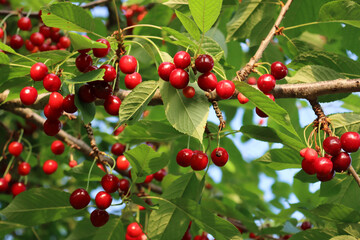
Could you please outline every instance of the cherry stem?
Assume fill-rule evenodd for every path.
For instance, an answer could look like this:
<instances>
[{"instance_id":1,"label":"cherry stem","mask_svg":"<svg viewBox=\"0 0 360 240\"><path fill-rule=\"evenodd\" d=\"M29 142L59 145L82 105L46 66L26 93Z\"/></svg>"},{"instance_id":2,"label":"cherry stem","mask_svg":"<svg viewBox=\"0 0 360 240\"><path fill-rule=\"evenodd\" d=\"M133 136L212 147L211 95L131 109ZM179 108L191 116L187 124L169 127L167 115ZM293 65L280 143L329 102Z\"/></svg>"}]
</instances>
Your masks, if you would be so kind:
<instances>
[{"instance_id":1,"label":"cherry stem","mask_svg":"<svg viewBox=\"0 0 360 240\"><path fill-rule=\"evenodd\" d=\"M8 164L6 169L3 175L3 178L7 175L9 171L11 166L12 166L13 161L15 158L16 157L12 156L9 162L9 164Z\"/></svg>"},{"instance_id":2,"label":"cherry stem","mask_svg":"<svg viewBox=\"0 0 360 240\"><path fill-rule=\"evenodd\" d=\"M116 15L116 18L119 32L121 32L120 20L119 16L118 11L115 0L112 0L112 4L113 3Z\"/></svg>"},{"instance_id":3,"label":"cherry stem","mask_svg":"<svg viewBox=\"0 0 360 240\"><path fill-rule=\"evenodd\" d=\"M188 150L190 146L190 136L188 136L187 146Z\"/></svg>"},{"instance_id":4,"label":"cherry stem","mask_svg":"<svg viewBox=\"0 0 360 240\"><path fill-rule=\"evenodd\" d=\"M150 27L155 28L161 30L162 30L162 28L158 26L149 24L136 24L138 25L134 25L123 28L123 31L126 31L133 28L138 27Z\"/></svg>"},{"instance_id":5,"label":"cherry stem","mask_svg":"<svg viewBox=\"0 0 360 240\"><path fill-rule=\"evenodd\" d=\"M96 161L97 161L97 158L94 158L93 162L89 170L87 182L86 191L88 191L90 179L91 173Z\"/></svg>"},{"instance_id":6,"label":"cherry stem","mask_svg":"<svg viewBox=\"0 0 360 240\"><path fill-rule=\"evenodd\" d=\"M27 144L29 149L25 162L28 162L32 153L32 145L31 144L27 139L23 138L23 141Z\"/></svg>"}]
</instances>

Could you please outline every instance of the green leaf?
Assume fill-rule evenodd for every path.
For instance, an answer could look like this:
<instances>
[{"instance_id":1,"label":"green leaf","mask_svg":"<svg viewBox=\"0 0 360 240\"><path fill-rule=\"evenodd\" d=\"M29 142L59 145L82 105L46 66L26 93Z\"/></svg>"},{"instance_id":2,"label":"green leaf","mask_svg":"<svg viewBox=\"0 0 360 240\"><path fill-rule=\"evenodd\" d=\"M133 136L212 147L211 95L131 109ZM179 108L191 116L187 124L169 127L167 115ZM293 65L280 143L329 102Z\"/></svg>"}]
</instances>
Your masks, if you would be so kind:
<instances>
[{"instance_id":1,"label":"green leaf","mask_svg":"<svg viewBox=\"0 0 360 240\"><path fill-rule=\"evenodd\" d=\"M75 98L75 104L78 109L81 113L81 117L85 125L91 122L94 118L96 113L96 109L95 104L94 102L88 103L86 103L80 100L79 97L78 91L79 91L80 86L81 85L77 84L75 86L76 91ZM89 73L91 73L90 71Z\"/></svg>"},{"instance_id":2,"label":"green leaf","mask_svg":"<svg viewBox=\"0 0 360 240\"><path fill-rule=\"evenodd\" d=\"M197 48L197 45L186 36L183 34L171 28L165 27L161 28L166 32L171 35L177 39L177 41L171 41L170 39L170 42L177 43L175 44L181 45L185 47L190 47L194 52Z\"/></svg>"},{"instance_id":3,"label":"green leaf","mask_svg":"<svg viewBox=\"0 0 360 240\"><path fill-rule=\"evenodd\" d=\"M199 40L200 38L200 32L197 26L193 20L192 20L184 14L176 10L175 11L175 12L177 16L187 31L191 36L193 38L196 40Z\"/></svg>"},{"instance_id":4,"label":"green leaf","mask_svg":"<svg viewBox=\"0 0 360 240\"><path fill-rule=\"evenodd\" d=\"M156 172L165 166L166 166L169 160L164 154L155 151L149 146L145 144L142 144L130 150L125 152L124 154L127 160L131 163L132 169L131 168L132 179L136 182L143 182L146 176L152 174ZM141 179L136 179L139 177Z\"/></svg>"},{"instance_id":5,"label":"green leaf","mask_svg":"<svg viewBox=\"0 0 360 240\"><path fill-rule=\"evenodd\" d=\"M309 230L299 232L291 237L291 240L329 240L332 236L330 235L328 230L312 229L307 229Z\"/></svg>"},{"instance_id":6,"label":"green leaf","mask_svg":"<svg viewBox=\"0 0 360 240\"><path fill-rule=\"evenodd\" d=\"M349 235L340 235L342 236L337 236L330 239L331 240L356 240L358 239L354 237Z\"/></svg>"},{"instance_id":7,"label":"green leaf","mask_svg":"<svg viewBox=\"0 0 360 240\"><path fill-rule=\"evenodd\" d=\"M124 100L121 105L119 113L119 121L118 125L121 125L125 123L130 124L136 123L140 118L143 112L155 93L158 88L158 81L145 81L136 86Z\"/></svg>"},{"instance_id":8,"label":"green leaf","mask_svg":"<svg viewBox=\"0 0 360 240\"><path fill-rule=\"evenodd\" d=\"M329 68L323 66L315 65L308 65L304 67L303 67L297 71L295 75L291 77L287 77L286 79L288 83L292 84L299 83L311 83L316 82L333 80L337 79L344 78L344 75L340 74L337 72Z\"/></svg>"},{"instance_id":9,"label":"green leaf","mask_svg":"<svg viewBox=\"0 0 360 240\"><path fill-rule=\"evenodd\" d=\"M8 221L0 221L0 235L4 236L12 232L17 229L23 229L27 227L24 225L19 224L10 222Z\"/></svg>"},{"instance_id":10,"label":"green leaf","mask_svg":"<svg viewBox=\"0 0 360 240\"><path fill-rule=\"evenodd\" d=\"M49 51L33 53L33 54L26 55L26 57L34 60L37 62L46 62L46 66L51 66L56 64L66 59L71 53L67 51L59 50L55 50L53 51ZM20 64L28 66L32 66L34 63L33 61L29 61L28 59L16 56L14 58L13 57L14 61L13 63Z\"/></svg>"},{"instance_id":11,"label":"green leaf","mask_svg":"<svg viewBox=\"0 0 360 240\"><path fill-rule=\"evenodd\" d=\"M282 230L284 232L294 234L300 232L300 229L292 224L290 221L286 221Z\"/></svg>"},{"instance_id":12,"label":"green leaf","mask_svg":"<svg viewBox=\"0 0 360 240\"><path fill-rule=\"evenodd\" d=\"M5 53L1 52L0 53L0 64L9 64L10 63L10 59L9 58Z\"/></svg>"},{"instance_id":13,"label":"green leaf","mask_svg":"<svg viewBox=\"0 0 360 240\"><path fill-rule=\"evenodd\" d=\"M107 47L105 44L91 40L79 34L73 32L69 32L69 36L74 50L88 49L88 48L92 49L93 48L103 48Z\"/></svg>"},{"instance_id":14,"label":"green leaf","mask_svg":"<svg viewBox=\"0 0 360 240\"><path fill-rule=\"evenodd\" d=\"M70 169L65 171L66 174L70 176L73 176L76 180L81 181L87 181L88 179L88 174L90 170L92 163L91 161L85 161L80 164ZM91 172L91 177L90 175L89 181L101 181L102 176L103 178L104 173L101 169L95 166L94 166Z\"/></svg>"},{"instance_id":15,"label":"green leaf","mask_svg":"<svg viewBox=\"0 0 360 240\"><path fill-rule=\"evenodd\" d=\"M315 214L315 215L325 219L337 222L355 223L359 221L360 221L360 212L354 209L345 206L340 204L322 204L316 208L311 210L311 213Z\"/></svg>"},{"instance_id":16,"label":"green leaf","mask_svg":"<svg viewBox=\"0 0 360 240\"><path fill-rule=\"evenodd\" d=\"M2 42L0 42L0 49L6 52L12 53L16 53L15 50L14 50L9 46L7 45Z\"/></svg>"},{"instance_id":17,"label":"green leaf","mask_svg":"<svg viewBox=\"0 0 360 240\"><path fill-rule=\"evenodd\" d=\"M254 161L264 163L271 168L276 170L280 170L290 168L301 168L301 160L299 156L298 157L298 152L291 149L282 148L284 149L272 149L270 150L265 154L261 157Z\"/></svg>"},{"instance_id":18,"label":"green leaf","mask_svg":"<svg viewBox=\"0 0 360 240\"><path fill-rule=\"evenodd\" d=\"M98 69L86 73L82 73L78 76L72 79L65 80L65 82L66 82L70 84L76 84L89 82L98 80L102 80L103 77L105 72L105 69Z\"/></svg>"},{"instance_id":19,"label":"green leaf","mask_svg":"<svg viewBox=\"0 0 360 240\"><path fill-rule=\"evenodd\" d=\"M360 28L360 5L355 2L356 1L344 0L339 0L337 1L332 1L327 3L322 6L319 13L319 17L320 21L327 22L340 22L354 26Z\"/></svg>"},{"instance_id":20,"label":"green leaf","mask_svg":"<svg viewBox=\"0 0 360 240\"><path fill-rule=\"evenodd\" d=\"M16 196L14 200L4 209L0 213L5 216L8 221L21 224L28 226L33 226L54 221L68 217L69 217L81 212L79 210L75 210L69 203L70 193L65 192L49 188L32 188Z\"/></svg>"},{"instance_id":21,"label":"green leaf","mask_svg":"<svg viewBox=\"0 0 360 240\"><path fill-rule=\"evenodd\" d=\"M331 123L332 127L335 129L336 135L340 136L344 133L350 131L359 132L360 128L360 114L358 113L338 113L329 116Z\"/></svg>"},{"instance_id":22,"label":"green leaf","mask_svg":"<svg viewBox=\"0 0 360 240\"><path fill-rule=\"evenodd\" d=\"M160 84L160 90L164 105L165 111L167 118L174 128L183 133L193 137L197 139L202 142L205 127L209 111L209 103L207 99L204 95L202 90L198 87L196 83L189 85L195 88L196 92L195 96L190 99L183 97L182 90L178 90L171 86L169 82L161 81Z\"/></svg>"},{"instance_id":23,"label":"green leaf","mask_svg":"<svg viewBox=\"0 0 360 240\"><path fill-rule=\"evenodd\" d=\"M59 3L53 4L48 7L42 8L42 19L46 26L60 28L64 30L72 31L85 32L92 32L94 29L94 22L92 17L89 12L80 7L68 2Z\"/></svg>"},{"instance_id":24,"label":"green leaf","mask_svg":"<svg viewBox=\"0 0 360 240\"><path fill-rule=\"evenodd\" d=\"M205 0L189 0L189 7L192 15L196 23L200 29L203 33L207 32L213 25L216 21L220 14L221 9L222 5L222 0L213 0L209 1Z\"/></svg>"}]
</instances>

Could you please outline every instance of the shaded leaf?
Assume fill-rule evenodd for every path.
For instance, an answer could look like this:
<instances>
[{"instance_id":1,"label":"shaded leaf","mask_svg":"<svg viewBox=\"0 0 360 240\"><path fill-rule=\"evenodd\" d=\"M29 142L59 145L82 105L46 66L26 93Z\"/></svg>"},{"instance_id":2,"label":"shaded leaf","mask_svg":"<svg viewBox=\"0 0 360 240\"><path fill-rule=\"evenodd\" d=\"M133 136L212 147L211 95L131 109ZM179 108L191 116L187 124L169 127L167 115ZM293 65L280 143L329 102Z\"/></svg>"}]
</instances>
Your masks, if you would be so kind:
<instances>
[{"instance_id":1,"label":"shaded leaf","mask_svg":"<svg viewBox=\"0 0 360 240\"><path fill-rule=\"evenodd\" d=\"M78 76L74 78L66 80L65 81L65 82L74 84L77 83L84 83L98 80L102 80L103 77L105 72L105 69L96 69L98 70L89 71L91 72L82 73Z\"/></svg>"}]
</instances>

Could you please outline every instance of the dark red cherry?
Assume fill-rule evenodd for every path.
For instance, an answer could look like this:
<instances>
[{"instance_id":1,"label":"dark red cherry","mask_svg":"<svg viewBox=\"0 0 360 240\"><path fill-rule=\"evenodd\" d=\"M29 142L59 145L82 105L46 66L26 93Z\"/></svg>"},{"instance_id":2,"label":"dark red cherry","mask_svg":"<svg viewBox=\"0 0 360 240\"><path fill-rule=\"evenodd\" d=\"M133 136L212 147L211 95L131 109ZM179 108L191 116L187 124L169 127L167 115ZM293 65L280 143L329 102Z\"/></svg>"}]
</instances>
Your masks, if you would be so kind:
<instances>
[{"instance_id":1,"label":"dark red cherry","mask_svg":"<svg viewBox=\"0 0 360 240\"><path fill-rule=\"evenodd\" d=\"M44 63L38 62L33 65L30 70L30 74L31 78L35 81L42 81L48 73L48 69L46 65Z\"/></svg>"},{"instance_id":2,"label":"dark red cherry","mask_svg":"<svg viewBox=\"0 0 360 240\"><path fill-rule=\"evenodd\" d=\"M169 78L172 71L176 68L174 64L169 62L164 62L160 64L158 68L158 74L162 80L169 81Z\"/></svg>"},{"instance_id":3,"label":"dark red cherry","mask_svg":"<svg viewBox=\"0 0 360 240\"><path fill-rule=\"evenodd\" d=\"M112 145L111 151L114 155L118 156L123 155L123 153L125 150L126 146L120 143L116 143Z\"/></svg>"},{"instance_id":4,"label":"dark red cherry","mask_svg":"<svg viewBox=\"0 0 360 240\"><path fill-rule=\"evenodd\" d=\"M103 210L107 208L111 205L112 201L112 198L110 194L104 191L99 191L101 192L98 192L95 198L95 201L96 205L99 209L103 209Z\"/></svg>"},{"instance_id":5,"label":"dark red cherry","mask_svg":"<svg viewBox=\"0 0 360 240\"><path fill-rule=\"evenodd\" d=\"M245 104L250 100L241 93L238 93L237 97L238 101L242 104Z\"/></svg>"},{"instance_id":6,"label":"dark red cherry","mask_svg":"<svg viewBox=\"0 0 360 240\"><path fill-rule=\"evenodd\" d=\"M119 187L119 180L115 175L111 174L107 174L102 177L101 184L104 190L108 193L112 193L116 191Z\"/></svg>"},{"instance_id":7,"label":"dark red cherry","mask_svg":"<svg viewBox=\"0 0 360 240\"><path fill-rule=\"evenodd\" d=\"M259 89L260 90L265 93L267 93L274 89L275 85L276 85L276 81L274 77L270 74L265 74L261 76L260 76L258 80L257 81L257 85Z\"/></svg>"},{"instance_id":8,"label":"dark red cherry","mask_svg":"<svg viewBox=\"0 0 360 240\"><path fill-rule=\"evenodd\" d=\"M109 83L102 80L98 80L89 83L93 88L93 92L95 96L96 97L101 99L105 99L109 97L112 93L112 88L109 84Z\"/></svg>"},{"instance_id":9,"label":"dark red cherry","mask_svg":"<svg viewBox=\"0 0 360 240\"><path fill-rule=\"evenodd\" d=\"M205 73L199 76L197 81L198 85L202 90L207 91L213 91L216 87L217 83L217 79L214 73L208 72L209 73Z\"/></svg>"},{"instance_id":10,"label":"dark red cherry","mask_svg":"<svg viewBox=\"0 0 360 240\"><path fill-rule=\"evenodd\" d=\"M219 82L218 82L216 86L216 91L218 96L223 99L227 99L231 97L235 92L235 85L232 81L228 80L223 80Z\"/></svg>"},{"instance_id":11,"label":"dark red cherry","mask_svg":"<svg viewBox=\"0 0 360 240\"><path fill-rule=\"evenodd\" d=\"M20 35L16 34L12 36L10 40L10 46L14 49L19 49L23 46L24 42L22 37Z\"/></svg>"},{"instance_id":12,"label":"dark red cherry","mask_svg":"<svg viewBox=\"0 0 360 240\"><path fill-rule=\"evenodd\" d=\"M90 196L86 190L82 188L78 188L80 189L76 189L71 195L69 200L71 205L74 209L81 209L86 207L90 202Z\"/></svg>"},{"instance_id":13,"label":"dark red cherry","mask_svg":"<svg viewBox=\"0 0 360 240\"><path fill-rule=\"evenodd\" d=\"M302 161L302 170L307 173L307 174L312 175L316 173L314 166L314 162L316 161L313 160L309 160L304 158Z\"/></svg>"},{"instance_id":14,"label":"dark red cherry","mask_svg":"<svg viewBox=\"0 0 360 240\"><path fill-rule=\"evenodd\" d=\"M194 88L190 86L188 86L184 88L183 91L183 95L187 98L192 98L196 95L194 94L196 93Z\"/></svg>"},{"instance_id":15,"label":"dark red cherry","mask_svg":"<svg viewBox=\"0 0 360 240\"><path fill-rule=\"evenodd\" d=\"M119 182L119 189L124 192L127 193L129 190L130 184L128 180L126 179L120 179Z\"/></svg>"},{"instance_id":16,"label":"dark red cherry","mask_svg":"<svg viewBox=\"0 0 360 240\"><path fill-rule=\"evenodd\" d=\"M22 176L25 176L29 174L31 169L31 167L29 163L25 162L21 162L18 166L18 174Z\"/></svg>"},{"instance_id":17,"label":"dark red cherry","mask_svg":"<svg viewBox=\"0 0 360 240\"><path fill-rule=\"evenodd\" d=\"M278 80L282 79L287 76L288 72L288 70L286 66L282 63L278 61L277 61L273 63L272 62L271 69L271 75L273 75L274 76L276 80Z\"/></svg>"},{"instance_id":18,"label":"dark red cherry","mask_svg":"<svg viewBox=\"0 0 360 240\"><path fill-rule=\"evenodd\" d=\"M57 43L57 41L58 43L61 37L61 35L58 31L54 31L52 27L51 30L51 35L50 37L52 41Z\"/></svg>"},{"instance_id":19,"label":"dark red cherry","mask_svg":"<svg viewBox=\"0 0 360 240\"><path fill-rule=\"evenodd\" d=\"M111 82L115 80L117 73L116 74L116 69L112 66L108 64L107 64L100 66L100 69L105 69L105 72L103 77L104 81L109 82Z\"/></svg>"},{"instance_id":20,"label":"dark red cherry","mask_svg":"<svg viewBox=\"0 0 360 240\"><path fill-rule=\"evenodd\" d=\"M27 86L29 87L25 87L21 90L20 95L21 102L25 105L31 105L36 101L38 94L37 90L33 87Z\"/></svg>"},{"instance_id":21,"label":"dark red cherry","mask_svg":"<svg viewBox=\"0 0 360 240\"><path fill-rule=\"evenodd\" d=\"M58 163L56 161L52 160L48 160L44 162L43 166L43 170L45 174L50 175L54 173L57 169L58 167Z\"/></svg>"},{"instance_id":22,"label":"dark red cherry","mask_svg":"<svg viewBox=\"0 0 360 240\"><path fill-rule=\"evenodd\" d=\"M6 178L0 178L0 192L4 192L7 191L8 187L8 182L4 179Z\"/></svg>"},{"instance_id":23,"label":"dark red cherry","mask_svg":"<svg viewBox=\"0 0 360 240\"><path fill-rule=\"evenodd\" d=\"M123 56L122 56L119 62L119 67L121 71L122 72L126 74L131 74L135 72L137 67L137 61L135 57L130 55L125 55Z\"/></svg>"},{"instance_id":24,"label":"dark red cherry","mask_svg":"<svg viewBox=\"0 0 360 240\"><path fill-rule=\"evenodd\" d=\"M107 97L104 103L104 107L107 113L111 114L109 115L118 116L119 114L119 110L121 103L121 101L117 96L111 95Z\"/></svg>"},{"instance_id":25,"label":"dark red cherry","mask_svg":"<svg viewBox=\"0 0 360 240\"><path fill-rule=\"evenodd\" d=\"M63 104L62 106L64 111L68 113L75 113L77 111L77 107L75 105L75 96L74 94L70 94L66 96L63 100Z\"/></svg>"},{"instance_id":26,"label":"dark red cherry","mask_svg":"<svg viewBox=\"0 0 360 240\"><path fill-rule=\"evenodd\" d=\"M225 148L219 147L214 149L211 154L211 158L213 162L215 165L220 167L224 166L227 162L229 157L228 153Z\"/></svg>"},{"instance_id":27,"label":"dark red cherry","mask_svg":"<svg viewBox=\"0 0 360 240\"><path fill-rule=\"evenodd\" d=\"M40 33L38 32L36 32L32 34L31 33L30 40L33 44L34 45L40 47L42 44L43 46L43 44L45 40L44 36Z\"/></svg>"},{"instance_id":28,"label":"dark red cherry","mask_svg":"<svg viewBox=\"0 0 360 240\"><path fill-rule=\"evenodd\" d=\"M349 167L351 163L351 158L349 154L345 152L341 152L336 156L332 157L333 167L336 172L341 172L346 171Z\"/></svg>"},{"instance_id":29,"label":"dark red cherry","mask_svg":"<svg viewBox=\"0 0 360 240\"><path fill-rule=\"evenodd\" d=\"M60 155L64 152L65 148L65 147L62 141L58 140L55 140L51 145L51 151L56 155Z\"/></svg>"},{"instance_id":30,"label":"dark red cherry","mask_svg":"<svg viewBox=\"0 0 360 240\"><path fill-rule=\"evenodd\" d=\"M188 67L190 65L191 61L191 57L188 52L182 51L180 51L176 53L174 57L174 63L176 67L177 68L184 69Z\"/></svg>"},{"instance_id":31,"label":"dark red cherry","mask_svg":"<svg viewBox=\"0 0 360 240\"><path fill-rule=\"evenodd\" d=\"M25 46L28 51L33 51L35 47L31 41L27 39L26 41L25 39Z\"/></svg>"},{"instance_id":32,"label":"dark red cherry","mask_svg":"<svg viewBox=\"0 0 360 240\"><path fill-rule=\"evenodd\" d=\"M13 196L14 197L21 193L22 192L26 191L26 187L24 183L18 182L14 183L13 183L11 187L11 191Z\"/></svg>"},{"instance_id":33,"label":"dark red cherry","mask_svg":"<svg viewBox=\"0 0 360 240\"><path fill-rule=\"evenodd\" d=\"M314 161L314 167L316 172L318 176L326 176L330 174L333 170L333 162L328 158L324 157L320 157Z\"/></svg>"},{"instance_id":34,"label":"dark red cherry","mask_svg":"<svg viewBox=\"0 0 360 240\"><path fill-rule=\"evenodd\" d=\"M335 175L335 171L332 171L326 175L321 175L317 174L317 179L322 182L330 181Z\"/></svg>"},{"instance_id":35,"label":"dark red cherry","mask_svg":"<svg viewBox=\"0 0 360 240\"><path fill-rule=\"evenodd\" d=\"M268 116L268 115L258 108L256 107L255 111L258 116L262 118L267 118ZM271 100L275 101L275 99L273 95L269 93L264 94L269 97Z\"/></svg>"},{"instance_id":36,"label":"dark red cherry","mask_svg":"<svg viewBox=\"0 0 360 240\"><path fill-rule=\"evenodd\" d=\"M191 159L193 155L193 151L190 149L185 148L185 149L180 150L177 155L176 160L179 165L183 167L187 167L191 165Z\"/></svg>"},{"instance_id":37,"label":"dark red cherry","mask_svg":"<svg viewBox=\"0 0 360 240\"><path fill-rule=\"evenodd\" d=\"M91 222L94 227L100 227L104 225L108 222L109 218L109 214L104 210L96 209L91 213L90 218Z\"/></svg>"},{"instance_id":38,"label":"dark red cherry","mask_svg":"<svg viewBox=\"0 0 360 240\"><path fill-rule=\"evenodd\" d=\"M173 70L170 75L169 79L170 83L174 88L178 89L182 89L186 87L188 85L189 81L189 76L187 72L182 69L178 68L174 70Z\"/></svg>"},{"instance_id":39,"label":"dark red cherry","mask_svg":"<svg viewBox=\"0 0 360 240\"><path fill-rule=\"evenodd\" d=\"M19 28L20 29L24 31L30 31L32 27L32 25L31 21L29 17L23 17L18 20L17 25Z\"/></svg>"},{"instance_id":40,"label":"dark red cherry","mask_svg":"<svg viewBox=\"0 0 360 240\"><path fill-rule=\"evenodd\" d=\"M59 43L61 46L61 47L66 49L66 48L70 47L71 43L71 41L68 37L62 36L61 38L60 36Z\"/></svg>"},{"instance_id":41,"label":"dark red cherry","mask_svg":"<svg viewBox=\"0 0 360 240\"><path fill-rule=\"evenodd\" d=\"M130 89L131 90L135 88L136 86L142 82L142 78L140 74L136 72L135 73L129 74L126 75L124 81L126 88Z\"/></svg>"},{"instance_id":42,"label":"dark red cherry","mask_svg":"<svg viewBox=\"0 0 360 240\"><path fill-rule=\"evenodd\" d=\"M154 178L158 181L162 181L165 176L167 175L167 171L164 169L160 169L159 171L153 174Z\"/></svg>"},{"instance_id":43,"label":"dark red cherry","mask_svg":"<svg viewBox=\"0 0 360 240\"><path fill-rule=\"evenodd\" d=\"M52 73L48 74L47 74L43 80L43 85L46 90L50 92L55 92L59 90L61 86L61 82L60 78L56 75Z\"/></svg>"},{"instance_id":44,"label":"dark red cherry","mask_svg":"<svg viewBox=\"0 0 360 240\"><path fill-rule=\"evenodd\" d=\"M360 135L356 132L347 132L343 134L342 135L340 139L342 148L342 149L347 152L355 152L359 149L360 145Z\"/></svg>"},{"instance_id":45,"label":"dark red cherry","mask_svg":"<svg viewBox=\"0 0 360 240\"><path fill-rule=\"evenodd\" d=\"M42 25L41 27L40 25L39 31L44 37L45 38L49 38L51 35L51 28L44 25Z\"/></svg>"},{"instance_id":46,"label":"dark red cherry","mask_svg":"<svg viewBox=\"0 0 360 240\"><path fill-rule=\"evenodd\" d=\"M202 73L210 72L213 69L214 65L214 61L212 57L209 55L205 54L203 55L199 55L195 61L195 66L197 70L198 71Z\"/></svg>"},{"instance_id":47,"label":"dark red cherry","mask_svg":"<svg viewBox=\"0 0 360 240\"><path fill-rule=\"evenodd\" d=\"M96 100L96 96L95 96L93 88L88 84L85 84L79 88L78 94L79 98L82 102L89 103L90 103Z\"/></svg>"},{"instance_id":48,"label":"dark red cherry","mask_svg":"<svg viewBox=\"0 0 360 240\"><path fill-rule=\"evenodd\" d=\"M56 92L52 92L50 95L49 100L49 102L48 102L51 108L55 110L56 109L62 109L63 101L63 97L60 93Z\"/></svg>"},{"instance_id":49,"label":"dark red cherry","mask_svg":"<svg viewBox=\"0 0 360 240\"><path fill-rule=\"evenodd\" d=\"M60 118L62 116L63 112L62 108L56 109L51 108L51 107L48 103L46 106L45 104L44 110L44 114L46 118L52 120L56 120Z\"/></svg>"},{"instance_id":50,"label":"dark red cherry","mask_svg":"<svg viewBox=\"0 0 360 240\"><path fill-rule=\"evenodd\" d=\"M208 158L206 154L200 151L194 151L194 153L192 157L191 158L191 168L196 171L204 170L208 164Z\"/></svg>"},{"instance_id":51,"label":"dark red cherry","mask_svg":"<svg viewBox=\"0 0 360 240\"><path fill-rule=\"evenodd\" d=\"M93 52L94 56L100 58L104 57L109 53L110 49L110 42L109 44L108 40L104 39L99 39L97 40L96 41L96 42L100 42L101 43L106 44L107 47L103 48L93 48Z\"/></svg>"},{"instance_id":52,"label":"dark red cherry","mask_svg":"<svg viewBox=\"0 0 360 240\"><path fill-rule=\"evenodd\" d=\"M61 127L61 122L58 120L52 120L48 119L44 122L43 129L44 127L44 132L49 136L54 136L60 131Z\"/></svg>"},{"instance_id":53,"label":"dark red cherry","mask_svg":"<svg viewBox=\"0 0 360 240\"><path fill-rule=\"evenodd\" d=\"M123 171L127 170L129 168L130 164L129 162L124 155L121 155L117 157L116 162L116 166L118 170Z\"/></svg>"},{"instance_id":54,"label":"dark red cherry","mask_svg":"<svg viewBox=\"0 0 360 240\"><path fill-rule=\"evenodd\" d=\"M90 55L86 54L81 54L76 58L75 62L77 69L81 72L83 72L89 67L93 64L93 61Z\"/></svg>"},{"instance_id":55,"label":"dark red cherry","mask_svg":"<svg viewBox=\"0 0 360 240\"><path fill-rule=\"evenodd\" d=\"M335 156L339 154L341 150L342 147L340 139L336 137L334 137L330 136L332 137L327 137L323 142L323 148L325 151L327 153L333 156Z\"/></svg>"},{"instance_id":56,"label":"dark red cherry","mask_svg":"<svg viewBox=\"0 0 360 240\"><path fill-rule=\"evenodd\" d=\"M309 221L304 221L301 225L300 227L302 230L306 230L311 228L312 226L310 222Z\"/></svg>"},{"instance_id":57,"label":"dark red cherry","mask_svg":"<svg viewBox=\"0 0 360 240\"><path fill-rule=\"evenodd\" d=\"M20 155L21 154L23 150L23 146L22 143L14 141L10 143L8 147L8 150L10 154L16 157Z\"/></svg>"}]
</instances>

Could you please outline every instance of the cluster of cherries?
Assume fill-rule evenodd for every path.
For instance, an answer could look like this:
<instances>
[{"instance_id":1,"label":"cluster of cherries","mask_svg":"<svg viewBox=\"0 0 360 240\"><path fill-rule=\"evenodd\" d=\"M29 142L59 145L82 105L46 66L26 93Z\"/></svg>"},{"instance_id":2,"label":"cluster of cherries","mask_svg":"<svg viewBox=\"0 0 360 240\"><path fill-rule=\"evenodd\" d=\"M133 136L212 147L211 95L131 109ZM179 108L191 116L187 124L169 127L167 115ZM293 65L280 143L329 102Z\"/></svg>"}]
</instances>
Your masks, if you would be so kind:
<instances>
[{"instance_id":1,"label":"cluster of cherries","mask_svg":"<svg viewBox=\"0 0 360 240\"><path fill-rule=\"evenodd\" d=\"M196 150L194 151L190 149L186 148L181 150L177 153L176 160L177 164L181 166L182 167L186 167L191 166L191 168L195 171L199 171L203 170L207 167L208 163L208 158L207 154L201 151ZM211 154L211 158L213 162L215 165L220 167L224 166L227 162L229 157L228 153L225 148L219 147L213 150Z\"/></svg>"},{"instance_id":2,"label":"cluster of cherries","mask_svg":"<svg viewBox=\"0 0 360 240\"><path fill-rule=\"evenodd\" d=\"M132 222L134 223L130 223L127 227L125 238L125 240L146 240L147 238L145 234L142 229L141 225L140 225L136 222Z\"/></svg>"},{"instance_id":3,"label":"cluster of cherries","mask_svg":"<svg viewBox=\"0 0 360 240\"><path fill-rule=\"evenodd\" d=\"M121 11L122 9L123 13L127 20L127 25L130 26L135 25L139 22L146 16L147 12L145 6L140 6L136 4L128 6L122 5L121 7Z\"/></svg>"},{"instance_id":4,"label":"cluster of cherries","mask_svg":"<svg viewBox=\"0 0 360 240\"><path fill-rule=\"evenodd\" d=\"M189 76L188 71L191 64L191 58L190 54L184 51L180 51L175 54L173 61L175 63L168 62L164 62L160 64L158 69L158 73L161 79L165 81L169 81L172 86L177 89L183 89L183 95L188 98L194 97L195 93L195 88L188 86L189 80ZM228 99L234 94L235 90L235 86L233 82L229 80L223 80L218 82L215 74L211 72L214 66L214 61L212 57L206 54L198 56L195 61L195 69L202 74L198 77L197 82L198 85L202 90L210 92L216 89L217 95L223 99Z\"/></svg>"},{"instance_id":5,"label":"cluster of cherries","mask_svg":"<svg viewBox=\"0 0 360 240\"><path fill-rule=\"evenodd\" d=\"M323 181L329 181L335 176L335 172L342 172L347 170L351 164L351 158L349 153L358 151L360 144L360 135L355 132L346 132L339 138L334 136L330 136L324 139L323 144L323 148L326 153L324 157L319 157L317 151L311 148L305 148L300 151L300 155L303 157L302 164L302 168L307 174L311 175L316 174L318 180Z\"/></svg>"}]
</instances>

